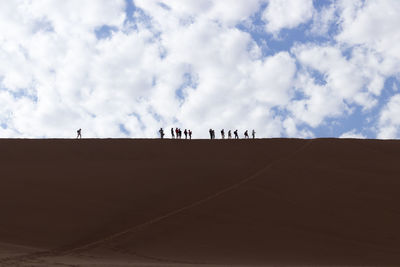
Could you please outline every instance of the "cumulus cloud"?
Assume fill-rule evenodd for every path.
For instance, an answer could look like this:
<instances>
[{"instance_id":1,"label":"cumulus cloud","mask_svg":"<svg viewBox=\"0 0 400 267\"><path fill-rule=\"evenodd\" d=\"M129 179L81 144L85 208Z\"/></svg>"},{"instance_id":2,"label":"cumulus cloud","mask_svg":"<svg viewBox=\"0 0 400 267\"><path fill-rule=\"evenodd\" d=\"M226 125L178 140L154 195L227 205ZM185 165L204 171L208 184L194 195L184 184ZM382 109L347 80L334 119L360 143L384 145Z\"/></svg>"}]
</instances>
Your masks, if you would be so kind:
<instances>
[{"instance_id":1,"label":"cumulus cloud","mask_svg":"<svg viewBox=\"0 0 400 267\"><path fill-rule=\"evenodd\" d=\"M369 1L342 1L337 2L341 25L341 32L336 36L336 40L341 43L347 48L351 47L354 51L354 58L358 65L364 66L362 69L365 75L371 77L371 81L367 89L378 97L383 90L391 90L388 88L384 89L384 85L385 79L392 76L399 77L400 57L400 52L399 48L396 44L400 42L400 35L396 26L400 21L397 14L400 10L400 2L395 0ZM397 122L395 117L398 97L394 95L380 113L378 125L378 138L393 138L397 136Z\"/></svg>"},{"instance_id":2,"label":"cumulus cloud","mask_svg":"<svg viewBox=\"0 0 400 267\"><path fill-rule=\"evenodd\" d=\"M388 77L399 77L400 52L394 44L398 43L398 0L373 1L339 0L316 11L311 0L254 0L222 1L212 0L184 1L135 0L132 18L127 15L125 0L102 1L94 0L84 2L73 0L60 3L48 0L26 1L20 0L0 2L0 137L74 137L76 128L83 128L83 137L155 137L159 127L173 127L192 128L195 137L207 137L208 128L237 129L241 132L255 128L258 136L314 137L313 128L325 125L327 119L350 116L355 108L361 108L366 116L377 108ZM396 114L397 98L393 97L381 112L378 125L379 137L397 136L397 122L390 117ZM309 33L331 39L323 43L310 39L302 43L277 37L283 29L292 29L309 22L309 28L304 30L305 37ZM238 25L244 23L256 23L256 17L261 15L261 22L253 28L264 28L264 32L244 32ZM274 41L286 45L294 43L289 49L265 50ZM339 27L335 36L326 36L333 23ZM359 130L351 129L342 136L358 135Z\"/></svg>"},{"instance_id":3,"label":"cumulus cloud","mask_svg":"<svg viewBox=\"0 0 400 267\"><path fill-rule=\"evenodd\" d=\"M336 11L337 11L335 6L333 3L329 5L322 7L322 8L319 12L315 11L313 17L310 32L311 33L315 35L326 36L328 33L330 28L335 21L336 15Z\"/></svg>"},{"instance_id":4,"label":"cumulus cloud","mask_svg":"<svg viewBox=\"0 0 400 267\"><path fill-rule=\"evenodd\" d=\"M4 35L2 39L8 45L2 45L4 59L15 64L14 68L3 68L1 73L4 105L4 118L2 135L44 137L49 136L66 137L74 134L73 129L82 127L84 136L100 137L139 136L154 136L158 127L186 126L193 129L197 137L205 136L207 127L247 128L254 127L260 135L279 136L285 131L281 124L281 119L271 108L289 104L294 76L296 69L294 60L289 54L284 52L262 59L260 49L249 34L238 30L235 25L258 11L261 1L238 1L230 4L230 8L226 9L227 2L209 1L200 1L193 5L183 1L171 1L167 3L156 1L134 1L138 10L134 15L137 23L125 23L125 1L89 1L82 6L75 0L62 4L62 8L51 1L42 1L9 4L18 16L13 27L21 28L20 36ZM96 38L96 31L105 25L116 27L110 36L102 39ZM42 25L34 29L29 26L36 23ZM28 22L20 22L22 17L28 18ZM143 18L143 12L149 19Z\"/></svg>"},{"instance_id":5,"label":"cumulus cloud","mask_svg":"<svg viewBox=\"0 0 400 267\"><path fill-rule=\"evenodd\" d=\"M378 138L385 139L392 139L400 137L400 94L397 94L392 97L382 110L379 117L378 127Z\"/></svg>"},{"instance_id":6,"label":"cumulus cloud","mask_svg":"<svg viewBox=\"0 0 400 267\"><path fill-rule=\"evenodd\" d=\"M263 13L262 17L266 24L266 30L271 33L278 34L280 30L287 28L288 29L294 28L303 23L309 21L312 17L314 9L312 0L306 0L302 1L294 0L269 0L267 7Z\"/></svg>"},{"instance_id":7,"label":"cumulus cloud","mask_svg":"<svg viewBox=\"0 0 400 267\"><path fill-rule=\"evenodd\" d=\"M88 78L97 42L94 32L95 28L105 24L122 27L125 16L125 2L121 1L87 1L83 3L76 1L70 1L63 3L56 3L52 1L36 1L32 2L24 1L2 2L0 20L3 27L0 37L0 58L3 62L0 67L1 86L5 89L1 97L9 100L5 106L12 111L8 123L4 125L8 135L10 130L14 132L13 136L35 137L48 136L71 136L67 129L75 128L85 120L84 102L81 96L90 85Z\"/></svg>"},{"instance_id":8,"label":"cumulus cloud","mask_svg":"<svg viewBox=\"0 0 400 267\"><path fill-rule=\"evenodd\" d=\"M263 0L239 0L235 1L225 0L202 0L196 1L174 0L165 1L153 0L136 0L135 5L143 10L152 17L153 21L159 29L165 30L174 29L179 25L185 25L194 23L198 20L204 20L217 21L223 25L228 26L234 26L239 22L245 20L258 10Z\"/></svg>"},{"instance_id":9,"label":"cumulus cloud","mask_svg":"<svg viewBox=\"0 0 400 267\"><path fill-rule=\"evenodd\" d=\"M341 26L342 30L336 37L337 40L350 46L360 46L366 48L370 53L374 53L380 56L379 65L381 71L387 75L393 75L399 69L400 49L396 44L400 42L400 34L397 26L400 22L399 16L397 15L400 10L400 2L396 0L365 1L346 1L342 0L337 2L340 13Z\"/></svg>"},{"instance_id":10,"label":"cumulus cloud","mask_svg":"<svg viewBox=\"0 0 400 267\"><path fill-rule=\"evenodd\" d=\"M309 45L298 45L292 49L298 61L301 63L302 69L298 74L297 85L297 89L304 97L294 101L289 108L297 119L308 124L313 127L317 127L327 118L336 117L351 113L353 105L361 106L365 110L373 108L377 103L376 97L382 89L384 80L378 68L373 68L365 59L372 61L371 57L367 57L356 49L354 51L348 59L339 47L330 45Z\"/></svg>"}]
</instances>

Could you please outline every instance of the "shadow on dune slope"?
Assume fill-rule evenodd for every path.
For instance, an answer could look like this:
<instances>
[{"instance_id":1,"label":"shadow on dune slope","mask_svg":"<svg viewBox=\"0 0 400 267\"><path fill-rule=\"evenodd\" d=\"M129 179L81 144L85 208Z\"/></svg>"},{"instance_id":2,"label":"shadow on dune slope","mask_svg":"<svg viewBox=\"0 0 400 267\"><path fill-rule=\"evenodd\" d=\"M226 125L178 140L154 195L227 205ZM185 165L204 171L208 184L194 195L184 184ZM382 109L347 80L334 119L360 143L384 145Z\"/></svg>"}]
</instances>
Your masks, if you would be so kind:
<instances>
[{"instance_id":1,"label":"shadow on dune slope","mask_svg":"<svg viewBox=\"0 0 400 267\"><path fill-rule=\"evenodd\" d=\"M398 265L400 261L400 213L399 176L400 142L394 141L325 139L307 140L292 139L226 140L140 140L0 140L0 192L1 200L0 243L9 245L0 246L0 263L36 265L65 264L90 266L102 261L115 266L142 264L174 265L178 264L297 265Z\"/></svg>"}]
</instances>

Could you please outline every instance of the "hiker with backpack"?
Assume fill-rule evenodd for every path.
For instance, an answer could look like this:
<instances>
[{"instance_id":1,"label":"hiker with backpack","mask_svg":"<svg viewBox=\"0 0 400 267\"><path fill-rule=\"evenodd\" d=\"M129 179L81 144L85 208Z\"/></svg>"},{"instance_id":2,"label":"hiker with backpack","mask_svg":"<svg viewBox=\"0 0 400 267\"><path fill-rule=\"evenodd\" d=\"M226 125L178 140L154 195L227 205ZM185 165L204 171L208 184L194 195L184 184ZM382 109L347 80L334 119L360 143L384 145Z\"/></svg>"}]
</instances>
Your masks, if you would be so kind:
<instances>
[{"instance_id":1,"label":"hiker with backpack","mask_svg":"<svg viewBox=\"0 0 400 267\"><path fill-rule=\"evenodd\" d=\"M238 130L235 130L234 133L235 139L239 139L238 132Z\"/></svg>"},{"instance_id":2,"label":"hiker with backpack","mask_svg":"<svg viewBox=\"0 0 400 267\"><path fill-rule=\"evenodd\" d=\"M245 139L249 139L248 131L247 129L244 133Z\"/></svg>"}]
</instances>

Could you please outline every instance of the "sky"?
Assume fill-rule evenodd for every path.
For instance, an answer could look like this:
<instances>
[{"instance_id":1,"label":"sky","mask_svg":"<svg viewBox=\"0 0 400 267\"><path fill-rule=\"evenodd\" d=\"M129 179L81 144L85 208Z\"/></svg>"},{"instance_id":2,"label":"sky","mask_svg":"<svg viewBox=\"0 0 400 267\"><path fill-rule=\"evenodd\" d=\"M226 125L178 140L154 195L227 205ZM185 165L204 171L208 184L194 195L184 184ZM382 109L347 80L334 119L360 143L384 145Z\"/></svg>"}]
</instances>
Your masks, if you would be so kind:
<instances>
[{"instance_id":1,"label":"sky","mask_svg":"<svg viewBox=\"0 0 400 267\"><path fill-rule=\"evenodd\" d=\"M0 2L0 138L75 138L77 129L82 128L83 138L156 138L161 126L169 137L171 127L192 129L194 138L207 138L209 129L239 130L241 137L246 129L256 131L256 136L265 138L280 137L312 138L323 137L394 139L400 137L400 15L400 1L395 0L134 0L15 0Z\"/></svg>"}]
</instances>

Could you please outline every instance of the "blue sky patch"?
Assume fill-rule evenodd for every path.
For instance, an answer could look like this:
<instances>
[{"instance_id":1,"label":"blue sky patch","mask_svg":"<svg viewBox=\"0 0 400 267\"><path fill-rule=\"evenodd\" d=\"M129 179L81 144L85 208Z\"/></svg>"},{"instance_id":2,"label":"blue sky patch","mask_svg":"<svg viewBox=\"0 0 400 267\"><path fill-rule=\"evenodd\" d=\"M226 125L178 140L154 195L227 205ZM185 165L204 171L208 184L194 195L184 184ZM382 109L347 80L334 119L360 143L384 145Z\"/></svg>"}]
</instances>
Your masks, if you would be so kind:
<instances>
[{"instance_id":1,"label":"blue sky patch","mask_svg":"<svg viewBox=\"0 0 400 267\"><path fill-rule=\"evenodd\" d=\"M113 32L117 32L118 30L118 28L113 26L105 25L103 25L95 30L96 38L99 39L103 39L110 38L112 36Z\"/></svg>"}]
</instances>

